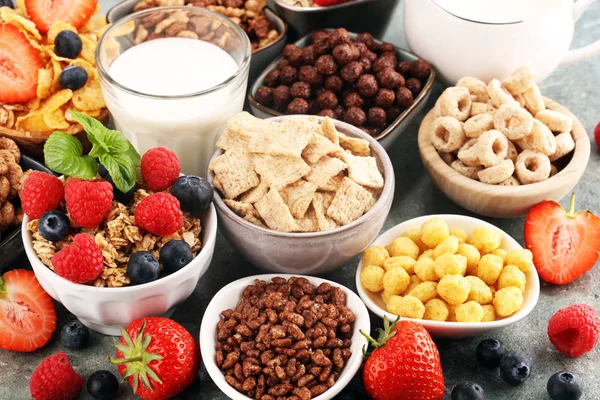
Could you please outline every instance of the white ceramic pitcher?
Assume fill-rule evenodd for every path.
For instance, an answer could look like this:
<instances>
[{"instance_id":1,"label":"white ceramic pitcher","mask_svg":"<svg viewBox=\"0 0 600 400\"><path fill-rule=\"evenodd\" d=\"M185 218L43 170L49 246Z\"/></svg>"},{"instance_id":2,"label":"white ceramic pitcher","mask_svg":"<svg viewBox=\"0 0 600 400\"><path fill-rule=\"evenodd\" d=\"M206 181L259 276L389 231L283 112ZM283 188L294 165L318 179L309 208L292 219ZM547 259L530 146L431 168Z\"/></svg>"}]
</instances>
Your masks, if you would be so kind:
<instances>
[{"instance_id":1,"label":"white ceramic pitcher","mask_svg":"<svg viewBox=\"0 0 600 400\"><path fill-rule=\"evenodd\" d=\"M593 0L491 0L404 0L404 27L407 40L412 51L432 63L445 83L453 84L463 76L475 76L487 82L494 78L503 78L520 66L526 64L532 67L541 81L553 72L559 65L572 63L600 53L600 40L579 49L569 50L576 22Z\"/></svg>"}]
</instances>

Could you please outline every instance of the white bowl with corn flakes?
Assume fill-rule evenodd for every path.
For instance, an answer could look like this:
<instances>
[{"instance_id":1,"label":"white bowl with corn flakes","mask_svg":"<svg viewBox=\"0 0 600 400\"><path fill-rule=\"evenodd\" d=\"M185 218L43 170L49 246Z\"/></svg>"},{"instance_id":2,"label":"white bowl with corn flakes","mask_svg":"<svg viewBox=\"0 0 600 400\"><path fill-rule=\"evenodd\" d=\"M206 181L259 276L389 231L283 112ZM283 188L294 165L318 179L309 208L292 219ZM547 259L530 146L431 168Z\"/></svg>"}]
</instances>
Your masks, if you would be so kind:
<instances>
[{"instance_id":1,"label":"white bowl with corn flakes","mask_svg":"<svg viewBox=\"0 0 600 400\"><path fill-rule=\"evenodd\" d=\"M359 295L371 311L382 318L394 319L398 316L421 323L434 337L461 338L476 336L508 326L526 317L533 309L538 301L540 288L538 275L533 265L531 252L522 248L511 236L491 224L475 218L458 215L433 215L411 219L393 227L377 238L363 254L356 273L356 283Z\"/></svg>"}]
</instances>

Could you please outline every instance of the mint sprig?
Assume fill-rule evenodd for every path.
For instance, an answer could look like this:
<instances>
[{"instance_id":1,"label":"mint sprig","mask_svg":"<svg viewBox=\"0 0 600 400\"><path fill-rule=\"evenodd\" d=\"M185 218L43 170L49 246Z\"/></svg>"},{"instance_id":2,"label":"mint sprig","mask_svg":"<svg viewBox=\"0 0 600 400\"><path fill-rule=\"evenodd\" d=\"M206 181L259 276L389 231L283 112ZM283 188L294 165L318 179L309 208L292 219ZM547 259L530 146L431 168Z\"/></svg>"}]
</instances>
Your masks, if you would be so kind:
<instances>
[{"instance_id":1,"label":"mint sprig","mask_svg":"<svg viewBox=\"0 0 600 400\"><path fill-rule=\"evenodd\" d=\"M82 125L92 145L89 155L83 156L81 143L75 138L63 132L54 132L48 139L44 147L45 164L54 171L69 176L85 179L93 179L97 174L97 160L106 168L116 187L123 192L127 192L135 185L136 177L136 170L140 163L141 158L139 154L127 139L119 132L107 128L97 120L84 114L71 110L71 114L76 121Z\"/></svg>"}]
</instances>

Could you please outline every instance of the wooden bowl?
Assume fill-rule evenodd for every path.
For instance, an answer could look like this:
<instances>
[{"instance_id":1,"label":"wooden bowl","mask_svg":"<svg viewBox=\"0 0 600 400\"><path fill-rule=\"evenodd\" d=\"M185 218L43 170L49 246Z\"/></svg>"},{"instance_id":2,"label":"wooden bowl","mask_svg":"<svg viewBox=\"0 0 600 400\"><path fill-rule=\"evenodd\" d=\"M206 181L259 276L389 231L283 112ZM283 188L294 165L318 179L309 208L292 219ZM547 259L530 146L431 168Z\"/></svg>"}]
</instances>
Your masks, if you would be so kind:
<instances>
[{"instance_id":1,"label":"wooden bowl","mask_svg":"<svg viewBox=\"0 0 600 400\"><path fill-rule=\"evenodd\" d=\"M464 208L477 214L489 217L502 218L514 218L526 215L532 206L544 200L550 200L559 201L573 189L583 175L590 156L590 140L581 122L567 109L551 99L544 98L547 109L556 110L573 118L573 128L572 133L575 143L575 150L565 158L571 157L567 165L554 176L544 181L528 185L512 186L489 185L466 177L458 173L443 161L431 143L430 137L431 125L435 118L433 110L428 113L422 122L418 135L418 144L423 163L432 179L440 190L455 203Z\"/></svg>"},{"instance_id":2,"label":"wooden bowl","mask_svg":"<svg viewBox=\"0 0 600 400\"><path fill-rule=\"evenodd\" d=\"M37 132L37 133L20 130L10 129L0 126L0 137L7 137L14 140L18 145L23 153L31 155L35 157L39 157L43 155L43 147L47 138L54 132ZM88 151L91 147L86 134L80 124L73 124L66 130L63 131L74 136L82 142L84 148L84 152ZM109 122L109 113L106 108L97 119L105 125Z\"/></svg>"}]
</instances>

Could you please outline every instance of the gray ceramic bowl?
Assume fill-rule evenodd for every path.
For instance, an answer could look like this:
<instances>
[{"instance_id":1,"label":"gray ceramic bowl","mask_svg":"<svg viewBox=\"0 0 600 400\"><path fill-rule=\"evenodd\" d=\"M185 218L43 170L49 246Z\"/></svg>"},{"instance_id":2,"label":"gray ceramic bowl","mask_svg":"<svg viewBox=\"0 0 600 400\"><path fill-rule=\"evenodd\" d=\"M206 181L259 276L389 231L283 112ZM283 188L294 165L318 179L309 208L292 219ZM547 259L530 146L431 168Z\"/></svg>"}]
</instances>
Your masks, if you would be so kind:
<instances>
[{"instance_id":1,"label":"gray ceramic bowl","mask_svg":"<svg viewBox=\"0 0 600 400\"><path fill-rule=\"evenodd\" d=\"M288 26L274 11L267 7L265 10L265 14L269 20L273 23L280 34L279 38L274 42L267 46L253 52L250 65L249 80L251 83L269 64L269 63L281 53L286 43L288 32ZM107 22L112 23L132 13L135 5L141 0L124 0L111 8L106 15Z\"/></svg>"},{"instance_id":2,"label":"gray ceramic bowl","mask_svg":"<svg viewBox=\"0 0 600 400\"><path fill-rule=\"evenodd\" d=\"M399 137L409 125L412 120L423 110L431 93L436 77L436 72L432 69L430 75L424 83L421 91L414 101L412 105L401 113L396 120L378 135L374 137L385 149L389 148L395 139ZM266 118L283 115L281 113L271 108L258 103L254 97L258 88L264 85L265 76L276 67L283 57L282 54L269 65L252 84L248 97L248 102L252 112L257 118ZM399 61L416 61L419 57L405 50L395 46L397 57ZM309 34L295 43L297 46L302 48L307 46L312 42ZM350 33L350 37L354 39L357 33ZM375 40L379 43L383 42Z\"/></svg>"},{"instance_id":3,"label":"gray ceramic bowl","mask_svg":"<svg viewBox=\"0 0 600 400\"><path fill-rule=\"evenodd\" d=\"M370 142L371 153L376 159L385 181L382 193L375 205L359 219L347 225L329 231L310 233L285 233L263 228L246 221L233 212L222 200L219 193L215 193L214 201L219 221L219 228L228 241L255 266L264 270L280 273L314 275L325 274L341 268L344 264L367 248L377 235L386 220L393 200L395 183L393 166L386 152L380 144L361 130L344 122L334 121L336 128L341 132L349 136L362 138ZM295 115L271 118L274 122L289 118L302 118L306 116ZM209 170L208 179L212 185L214 176L213 172ZM212 157L217 157L223 153L219 148Z\"/></svg>"}]
</instances>

